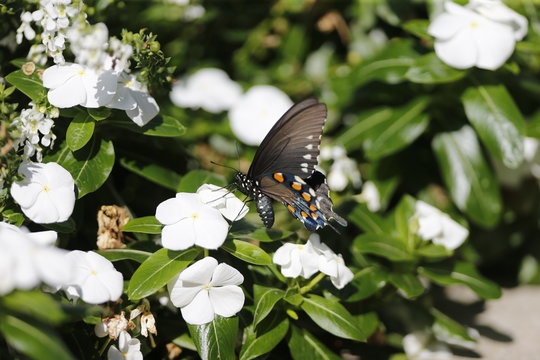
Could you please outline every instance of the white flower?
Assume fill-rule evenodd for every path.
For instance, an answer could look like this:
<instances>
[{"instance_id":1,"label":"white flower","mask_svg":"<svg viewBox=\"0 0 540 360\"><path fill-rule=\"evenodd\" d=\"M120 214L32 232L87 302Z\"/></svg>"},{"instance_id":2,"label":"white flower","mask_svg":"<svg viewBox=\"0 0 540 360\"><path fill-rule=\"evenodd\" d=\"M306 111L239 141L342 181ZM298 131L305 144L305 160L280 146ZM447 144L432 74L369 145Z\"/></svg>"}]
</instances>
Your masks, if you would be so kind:
<instances>
[{"instance_id":1,"label":"white flower","mask_svg":"<svg viewBox=\"0 0 540 360\"><path fill-rule=\"evenodd\" d=\"M446 344L437 340L427 331L416 331L406 335L403 339L403 347L408 359L411 360L450 360L454 358L452 353Z\"/></svg>"},{"instance_id":2,"label":"white flower","mask_svg":"<svg viewBox=\"0 0 540 360\"><path fill-rule=\"evenodd\" d=\"M234 221L239 220L245 216L248 213L249 209L246 205L231 192L212 184L204 184L196 191L202 202L220 211L223 216L229 220Z\"/></svg>"},{"instance_id":3,"label":"white flower","mask_svg":"<svg viewBox=\"0 0 540 360\"><path fill-rule=\"evenodd\" d=\"M308 278L318 271L318 267L319 255L310 242L309 241L305 244L299 244L287 243L278 248L273 257L273 262L276 264L281 266L281 273L286 277L294 278L300 276Z\"/></svg>"},{"instance_id":4,"label":"white flower","mask_svg":"<svg viewBox=\"0 0 540 360\"><path fill-rule=\"evenodd\" d=\"M223 244L228 232L228 224L223 216L232 221L240 219L246 214L248 210L241 210L244 204L232 194L225 195L225 191L215 191L215 185L205 184L200 187L196 194L188 193L177 193L175 198L168 199L157 206L156 213L156 218L164 225L161 239L163 247L173 250L181 250L186 249L194 245L209 249L217 249Z\"/></svg>"},{"instance_id":5,"label":"white flower","mask_svg":"<svg viewBox=\"0 0 540 360\"><path fill-rule=\"evenodd\" d=\"M171 101L176 105L182 107L195 108L202 108L208 112L217 113L227 110L237 101L242 92L240 85L230 79L228 75L223 70L215 68L204 68L197 71L179 82L175 83L170 94Z\"/></svg>"},{"instance_id":6,"label":"white flower","mask_svg":"<svg viewBox=\"0 0 540 360\"><path fill-rule=\"evenodd\" d=\"M229 112L230 125L233 132L242 142L248 145L259 145L272 127L279 119L293 104L287 95L276 87L264 85L259 85L251 88L233 105Z\"/></svg>"},{"instance_id":7,"label":"white flower","mask_svg":"<svg viewBox=\"0 0 540 360\"><path fill-rule=\"evenodd\" d=\"M445 4L445 12L436 17L430 25L428 30L429 34L435 37L435 52L440 59L452 67L463 69L475 66L483 69L494 70L500 67L511 55L515 46L515 42L521 40L527 32L527 19L507 7L500 0L472 0L465 8L448 0Z\"/></svg>"},{"instance_id":8,"label":"white flower","mask_svg":"<svg viewBox=\"0 0 540 360\"><path fill-rule=\"evenodd\" d=\"M327 178L328 187L335 191L343 191L346 187L349 181L351 182L354 187L358 187L362 184L361 175L358 169L358 167L355 161L347 156L345 148L336 145L331 147L323 147L321 151L321 160L332 160L333 162L330 168Z\"/></svg>"},{"instance_id":9,"label":"white flower","mask_svg":"<svg viewBox=\"0 0 540 360\"><path fill-rule=\"evenodd\" d=\"M515 169L511 169L505 166L501 161L494 159L493 162L497 177L501 184L513 188L517 188L523 180L532 175L537 179L540 179L540 141L535 138L526 137L523 139L524 147L524 157L525 161Z\"/></svg>"},{"instance_id":10,"label":"white flower","mask_svg":"<svg viewBox=\"0 0 540 360\"><path fill-rule=\"evenodd\" d=\"M52 162L44 164L28 162L22 164L19 168L19 173L25 177L22 181L14 182L11 187L11 194L14 200L20 205L23 212L29 219L35 222L44 224L62 222L68 220L73 210L75 201L74 182L73 178L69 172L56 163Z\"/></svg>"},{"instance_id":11,"label":"white flower","mask_svg":"<svg viewBox=\"0 0 540 360\"><path fill-rule=\"evenodd\" d=\"M159 113L159 107L154 98L150 96L146 87L138 81L134 75L129 75L125 73L121 73L118 78L118 83L116 93L110 103L106 105L106 107L125 110L127 115L139 126L143 126L146 124Z\"/></svg>"},{"instance_id":12,"label":"white flower","mask_svg":"<svg viewBox=\"0 0 540 360\"><path fill-rule=\"evenodd\" d=\"M212 257L205 257L187 268L168 284L168 289L172 303L181 309L182 316L188 324L201 325L212 321L216 315L224 317L232 317L241 310L245 299L244 293L238 285L242 284L244 279L241 273L232 267L224 263L218 264L217 260Z\"/></svg>"},{"instance_id":13,"label":"white flower","mask_svg":"<svg viewBox=\"0 0 540 360\"><path fill-rule=\"evenodd\" d=\"M0 222L0 295L4 295L15 289L28 290L37 286L42 282L54 288L70 280L74 264L66 256L67 251L55 247L51 245L56 239L56 233L52 231L29 233L25 229L21 229L4 222Z\"/></svg>"},{"instance_id":14,"label":"white flower","mask_svg":"<svg viewBox=\"0 0 540 360\"><path fill-rule=\"evenodd\" d=\"M109 70L103 71L99 71L76 64L68 63L62 65L55 65L46 69L43 73L43 86L49 89L48 94L48 99L51 104L59 108L67 108L79 105L89 108L97 108L110 102L113 98L117 89L117 74Z\"/></svg>"},{"instance_id":15,"label":"white flower","mask_svg":"<svg viewBox=\"0 0 540 360\"><path fill-rule=\"evenodd\" d=\"M75 56L75 62L80 65L89 67L95 69L99 69L103 66L108 55L106 51L108 46L109 34L107 26L103 23L99 23L91 25L85 22L77 22L68 30L67 35L70 42L70 48Z\"/></svg>"},{"instance_id":16,"label":"white flower","mask_svg":"<svg viewBox=\"0 0 540 360\"><path fill-rule=\"evenodd\" d=\"M123 277L121 273L116 270L111 262L102 256L92 251L85 252L77 250L73 250L67 255L76 265L72 280L68 283L64 284L64 289L73 292L72 295L79 297L85 302L91 304L100 304L109 301L115 301L119 299L122 293L123 287Z\"/></svg>"},{"instance_id":17,"label":"white flower","mask_svg":"<svg viewBox=\"0 0 540 360\"><path fill-rule=\"evenodd\" d=\"M143 360L143 355L140 349L141 344L139 340L130 336L126 331L125 331L120 334L118 341L118 349L113 344L109 349L107 353L107 360Z\"/></svg>"},{"instance_id":18,"label":"white flower","mask_svg":"<svg viewBox=\"0 0 540 360\"><path fill-rule=\"evenodd\" d=\"M371 180L364 183L360 197L361 201L366 203L369 210L373 212L379 211L381 208L380 195L378 190L375 184Z\"/></svg>"},{"instance_id":19,"label":"white flower","mask_svg":"<svg viewBox=\"0 0 540 360\"><path fill-rule=\"evenodd\" d=\"M32 40L35 38L36 34L34 29L32 28L31 23L33 21L31 12L23 12L21 15L21 20L22 22L20 26L17 30L16 41L19 44L21 44L23 36L28 40Z\"/></svg>"},{"instance_id":20,"label":"white flower","mask_svg":"<svg viewBox=\"0 0 540 360\"><path fill-rule=\"evenodd\" d=\"M413 218L416 218L418 222L418 228L417 235L424 240L430 240L435 244L443 246L449 250L453 250L459 247L469 235L469 231L440 210L422 201L418 200L415 207L415 214Z\"/></svg>"},{"instance_id":21,"label":"white flower","mask_svg":"<svg viewBox=\"0 0 540 360\"><path fill-rule=\"evenodd\" d=\"M108 321L103 321L102 319L102 321L95 325L94 328L94 332L97 337L102 338L108 336Z\"/></svg>"},{"instance_id":22,"label":"white flower","mask_svg":"<svg viewBox=\"0 0 540 360\"><path fill-rule=\"evenodd\" d=\"M320 236L317 234L311 234L308 241L319 255L318 260L318 267L319 271L329 276L333 284L337 289L341 289L351 281L354 277L353 273L345 264L341 254L336 254L325 244L320 241Z\"/></svg>"}]
</instances>

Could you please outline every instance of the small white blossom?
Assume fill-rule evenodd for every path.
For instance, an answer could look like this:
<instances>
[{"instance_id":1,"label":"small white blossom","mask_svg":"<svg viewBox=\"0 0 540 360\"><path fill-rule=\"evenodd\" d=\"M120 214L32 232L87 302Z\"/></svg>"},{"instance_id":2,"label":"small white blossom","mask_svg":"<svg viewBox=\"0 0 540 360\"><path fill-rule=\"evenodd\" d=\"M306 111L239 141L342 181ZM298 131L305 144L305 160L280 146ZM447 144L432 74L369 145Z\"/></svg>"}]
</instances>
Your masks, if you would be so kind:
<instances>
[{"instance_id":1,"label":"small white blossom","mask_svg":"<svg viewBox=\"0 0 540 360\"><path fill-rule=\"evenodd\" d=\"M188 324L200 325L213 321L216 315L224 317L232 317L241 310L244 303L245 297L239 285L243 283L244 278L239 271L224 263L218 264L217 260L212 257L205 257L187 268L168 284L168 289L172 303L181 309L182 316Z\"/></svg>"},{"instance_id":2,"label":"small white blossom","mask_svg":"<svg viewBox=\"0 0 540 360\"><path fill-rule=\"evenodd\" d=\"M175 83L170 94L171 101L178 106L196 109L201 108L209 112L218 113L230 109L240 96L242 91L240 85L230 79L226 72L220 69L214 68L203 68Z\"/></svg>"},{"instance_id":3,"label":"small white blossom","mask_svg":"<svg viewBox=\"0 0 540 360\"><path fill-rule=\"evenodd\" d=\"M500 67L512 55L516 42L524 37L527 31L527 19L504 5L500 0L471 0L468 5L464 7L449 1L445 2L445 11L433 20L428 29L429 34L435 37L435 52L440 59L452 67L463 69L475 66L483 69L494 70Z\"/></svg>"},{"instance_id":4,"label":"small white blossom","mask_svg":"<svg viewBox=\"0 0 540 360\"><path fill-rule=\"evenodd\" d=\"M333 160L327 178L328 187L335 191L343 191L349 182L351 182L354 188L358 187L362 184L361 175L358 169L358 166L354 160L348 157L345 148L336 145L331 147L323 147L320 154L321 160Z\"/></svg>"},{"instance_id":5,"label":"small white blossom","mask_svg":"<svg viewBox=\"0 0 540 360\"><path fill-rule=\"evenodd\" d=\"M140 349L141 344L139 340L130 336L125 330L120 335L118 339L118 349L114 344L110 347L107 353L107 360L143 360L143 355Z\"/></svg>"},{"instance_id":6,"label":"small white blossom","mask_svg":"<svg viewBox=\"0 0 540 360\"><path fill-rule=\"evenodd\" d=\"M361 202L365 202L367 206L370 211L375 212L379 211L381 208L380 195L378 190L375 184L371 181L368 181L363 184L362 191L359 197Z\"/></svg>"},{"instance_id":7,"label":"small white blossom","mask_svg":"<svg viewBox=\"0 0 540 360\"><path fill-rule=\"evenodd\" d=\"M345 264L341 254L336 254L325 244L320 241L320 236L317 234L311 234L308 241L319 255L318 258L318 267L319 271L329 276L333 284L337 289L341 289L351 281L353 280L354 274Z\"/></svg>"},{"instance_id":8,"label":"small white blossom","mask_svg":"<svg viewBox=\"0 0 540 360\"><path fill-rule=\"evenodd\" d=\"M239 140L248 145L259 145L272 127L279 119L293 104L289 97L283 92L276 87L265 85L258 85L251 88L237 100L229 111L229 116L231 128L233 132Z\"/></svg>"},{"instance_id":9,"label":"small white blossom","mask_svg":"<svg viewBox=\"0 0 540 360\"><path fill-rule=\"evenodd\" d=\"M102 338L108 336L108 330L107 321L102 321L100 322L94 326L94 332L97 337Z\"/></svg>"},{"instance_id":10,"label":"small white blossom","mask_svg":"<svg viewBox=\"0 0 540 360\"><path fill-rule=\"evenodd\" d=\"M23 12L21 15L21 24L17 30L16 38L16 42L19 44L23 43L22 42L23 36L28 40L32 40L35 38L36 34L34 29L32 28L31 23L33 21L32 14L29 12Z\"/></svg>"},{"instance_id":11,"label":"small white blossom","mask_svg":"<svg viewBox=\"0 0 540 360\"><path fill-rule=\"evenodd\" d=\"M197 191L197 192L202 202L220 211L223 216L229 220L234 221L242 219L248 212L249 208L231 192L212 184L202 184Z\"/></svg>"},{"instance_id":12,"label":"small white blossom","mask_svg":"<svg viewBox=\"0 0 540 360\"><path fill-rule=\"evenodd\" d=\"M94 69L100 69L105 62L108 55L106 51L108 46L109 34L107 26L103 23L99 23L91 25L86 22L78 22L68 30L67 35L70 42L70 49L75 56L75 63Z\"/></svg>"},{"instance_id":13,"label":"small white blossom","mask_svg":"<svg viewBox=\"0 0 540 360\"><path fill-rule=\"evenodd\" d=\"M115 301L119 299L123 290L123 277L121 273L116 270L111 262L102 256L92 251L86 252L74 250L67 255L76 265L71 281L63 285L64 289L70 291L72 296L81 298L85 302L91 304L100 304L109 301Z\"/></svg>"},{"instance_id":14,"label":"small white blossom","mask_svg":"<svg viewBox=\"0 0 540 360\"><path fill-rule=\"evenodd\" d=\"M431 240L434 244L441 245L449 250L453 250L459 247L469 235L469 231L451 218L447 214L442 212L438 209L422 201L416 201L415 214L413 218L416 218L418 222L418 228L417 235L424 240Z\"/></svg>"},{"instance_id":15,"label":"small white blossom","mask_svg":"<svg viewBox=\"0 0 540 360\"><path fill-rule=\"evenodd\" d=\"M411 360L450 360L454 358L452 353L446 344L435 339L435 338L429 331L416 331L406 335L403 339L403 347L408 359Z\"/></svg>"},{"instance_id":16,"label":"small white blossom","mask_svg":"<svg viewBox=\"0 0 540 360\"><path fill-rule=\"evenodd\" d=\"M79 105L89 108L96 108L109 103L113 98L117 89L117 74L110 70L103 71L99 71L76 64L67 63L64 65L57 65L50 67L43 72L43 86L49 89L48 94L48 99L51 104L59 108L67 108Z\"/></svg>"},{"instance_id":17,"label":"small white blossom","mask_svg":"<svg viewBox=\"0 0 540 360\"><path fill-rule=\"evenodd\" d=\"M278 248L273 257L273 262L276 264L281 266L281 273L286 277L295 278L299 276L306 278L308 278L318 271L318 260L319 255L309 240L306 244L299 244L287 243Z\"/></svg>"},{"instance_id":18,"label":"small white blossom","mask_svg":"<svg viewBox=\"0 0 540 360\"><path fill-rule=\"evenodd\" d=\"M110 103L105 105L108 107L125 110L127 115L139 126L143 126L146 124L159 113L159 107L155 100L148 92L147 87L138 81L134 75L129 75L125 73L121 73L118 78L118 83L116 93Z\"/></svg>"},{"instance_id":19,"label":"small white blossom","mask_svg":"<svg viewBox=\"0 0 540 360\"><path fill-rule=\"evenodd\" d=\"M61 285L70 280L74 265L66 256L67 251L57 248L50 243L56 241L56 233L51 231L31 233L4 222L0 222L0 296L8 293L15 289L28 290L37 286L42 282L53 288Z\"/></svg>"},{"instance_id":20,"label":"small white blossom","mask_svg":"<svg viewBox=\"0 0 540 360\"><path fill-rule=\"evenodd\" d=\"M62 167L56 163L52 162L45 164L28 162L22 164L19 168L19 174L23 175L25 179L13 183L11 187L11 194L14 200L20 205L23 212L28 218L35 222L44 224L67 221L73 211L75 201L74 180L70 173Z\"/></svg>"}]
</instances>

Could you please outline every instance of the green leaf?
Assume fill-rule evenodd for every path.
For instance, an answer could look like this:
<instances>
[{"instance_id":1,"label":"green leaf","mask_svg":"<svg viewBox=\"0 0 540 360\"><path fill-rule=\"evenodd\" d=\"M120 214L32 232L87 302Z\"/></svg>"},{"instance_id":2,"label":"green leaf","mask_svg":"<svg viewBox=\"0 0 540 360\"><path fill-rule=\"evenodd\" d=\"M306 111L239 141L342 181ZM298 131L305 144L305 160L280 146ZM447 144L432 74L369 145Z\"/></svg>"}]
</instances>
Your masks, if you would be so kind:
<instances>
[{"instance_id":1,"label":"green leaf","mask_svg":"<svg viewBox=\"0 0 540 360\"><path fill-rule=\"evenodd\" d=\"M428 28L430 23L429 20L423 19L416 19L405 22L402 26L403 29L412 34L422 39L428 40L432 38L428 33Z\"/></svg>"},{"instance_id":2,"label":"green leaf","mask_svg":"<svg viewBox=\"0 0 540 360\"><path fill-rule=\"evenodd\" d=\"M438 259L451 256L453 252L450 250L441 245L429 244L429 243L415 250L415 254L422 256L427 258Z\"/></svg>"},{"instance_id":3,"label":"green leaf","mask_svg":"<svg viewBox=\"0 0 540 360\"><path fill-rule=\"evenodd\" d=\"M349 302L354 302L362 300L376 293L386 285L387 277L388 276L385 271L378 267L373 266L362 269L359 273L357 273L351 283L349 284L357 290L353 294L345 300Z\"/></svg>"},{"instance_id":4,"label":"green leaf","mask_svg":"<svg viewBox=\"0 0 540 360\"><path fill-rule=\"evenodd\" d=\"M368 335L363 331L365 330L358 327L358 323L352 314L351 314L338 302L315 295L310 294L300 306L314 322L322 329L327 331L336 336L359 341L365 341Z\"/></svg>"},{"instance_id":5,"label":"green leaf","mask_svg":"<svg viewBox=\"0 0 540 360\"><path fill-rule=\"evenodd\" d=\"M438 134L433 140L432 145L445 183L456 206L478 224L487 227L493 226L498 222L502 209L500 192L493 174L482 154L481 149L473 129L468 126L463 126L460 130Z\"/></svg>"},{"instance_id":6,"label":"green leaf","mask_svg":"<svg viewBox=\"0 0 540 360\"><path fill-rule=\"evenodd\" d=\"M24 94L37 103L46 96L46 89L43 87L42 82L39 77L36 71L31 75L25 75L22 70L16 70L5 77L6 80Z\"/></svg>"},{"instance_id":7,"label":"green leaf","mask_svg":"<svg viewBox=\"0 0 540 360\"><path fill-rule=\"evenodd\" d=\"M254 302L255 308L253 316L253 325L255 326L265 318L272 310L278 301L279 301L285 296L285 292L279 289L273 288L264 287L256 284L254 284Z\"/></svg>"},{"instance_id":8,"label":"green leaf","mask_svg":"<svg viewBox=\"0 0 540 360\"><path fill-rule=\"evenodd\" d=\"M413 256L409 252L404 242L389 235L381 234L366 233L356 237L353 243L353 247L361 253L367 253L381 256L393 261L405 261L412 260Z\"/></svg>"},{"instance_id":9,"label":"green leaf","mask_svg":"<svg viewBox=\"0 0 540 360\"><path fill-rule=\"evenodd\" d=\"M252 228L233 231L229 234L235 239L254 240L262 242L271 242L285 239L292 235L293 233L289 231L274 229L263 228L259 227L254 230Z\"/></svg>"},{"instance_id":10,"label":"green leaf","mask_svg":"<svg viewBox=\"0 0 540 360\"><path fill-rule=\"evenodd\" d=\"M100 121L109 118L111 115L111 109L106 107L101 107L97 108L87 108L87 111L90 116L97 121Z\"/></svg>"},{"instance_id":11,"label":"green leaf","mask_svg":"<svg viewBox=\"0 0 540 360\"><path fill-rule=\"evenodd\" d=\"M189 332L197 348L198 353L202 360L232 360L236 359L234 349L237 338L238 326L238 317L224 318L226 317L217 316L212 322L202 325L188 325Z\"/></svg>"},{"instance_id":12,"label":"green leaf","mask_svg":"<svg viewBox=\"0 0 540 360\"><path fill-rule=\"evenodd\" d=\"M368 209L366 204L360 203L355 205L351 213L348 214L347 218L353 223L359 227L363 230L369 233L378 234L386 234L386 226L383 218L376 214L372 212Z\"/></svg>"},{"instance_id":13,"label":"green leaf","mask_svg":"<svg viewBox=\"0 0 540 360\"><path fill-rule=\"evenodd\" d=\"M120 160L121 166L151 181L168 189L175 191L177 188L181 178L181 176L175 172L151 162L153 160L145 161L142 159L129 159L123 156Z\"/></svg>"},{"instance_id":14,"label":"green leaf","mask_svg":"<svg viewBox=\"0 0 540 360\"><path fill-rule=\"evenodd\" d=\"M196 248L192 248L184 251L174 251L166 249L161 249L156 252L140 265L133 275L129 283L127 294L130 300L137 300L148 296L154 293L164 286L180 272L188 266L200 253L200 249Z\"/></svg>"},{"instance_id":15,"label":"green leaf","mask_svg":"<svg viewBox=\"0 0 540 360\"><path fill-rule=\"evenodd\" d=\"M48 326L37 322L33 320L27 320L9 315L0 314L0 331L8 344L19 352L37 360L63 360L74 359L56 332Z\"/></svg>"},{"instance_id":16,"label":"green leaf","mask_svg":"<svg viewBox=\"0 0 540 360\"><path fill-rule=\"evenodd\" d=\"M339 360L342 358L335 354L322 343L318 339L305 329L291 325L291 335L288 342L288 346L293 359L296 360Z\"/></svg>"},{"instance_id":17,"label":"green leaf","mask_svg":"<svg viewBox=\"0 0 540 360\"><path fill-rule=\"evenodd\" d=\"M0 298L0 303L2 308L8 309L13 313L17 313L27 315L36 320L51 324L59 324L68 319L67 315L62 309L61 304L57 302L48 294L38 291L16 291Z\"/></svg>"},{"instance_id":18,"label":"green leaf","mask_svg":"<svg viewBox=\"0 0 540 360\"><path fill-rule=\"evenodd\" d=\"M145 233L148 234L160 234L162 230L162 224L153 216L148 216L144 217L136 218L131 220L123 226L121 230L124 232Z\"/></svg>"},{"instance_id":19,"label":"green leaf","mask_svg":"<svg viewBox=\"0 0 540 360\"><path fill-rule=\"evenodd\" d=\"M403 291L404 294L409 298L414 298L422 294L425 289L418 277L413 274L409 274L391 273L388 277L389 282L393 284L397 288Z\"/></svg>"},{"instance_id":20,"label":"green leaf","mask_svg":"<svg viewBox=\"0 0 540 360\"><path fill-rule=\"evenodd\" d=\"M286 336L289 326L289 319L281 313L273 313L270 318L268 318L254 330L252 326L245 328L245 340L240 352L240 360L250 360L269 352Z\"/></svg>"},{"instance_id":21,"label":"green leaf","mask_svg":"<svg viewBox=\"0 0 540 360\"><path fill-rule=\"evenodd\" d=\"M258 246L242 240L228 240L223 243L224 244L220 247L225 250L234 256L246 262L257 265L268 265L272 263L271 256Z\"/></svg>"},{"instance_id":22,"label":"green leaf","mask_svg":"<svg viewBox=\"0 0 540 360\"><path fill-rule=\"evenodd\" d=\"M75 221L70 217L69 219L63 222L46 224L43 224L44 227L48 229L53 230L60 233L73 233L76 231L77 227Z\"/></svg>"},{"instance_id":23,"label":"green leaf","mask_svg":"<svg viewBox=\"0 0 540 360\"><path fill-rule=\"evenodd\" d=\"M389 116L380 118L378 122L372 124L365 130L364 137L363 148L367 157L373 160L379 159L394 153L404 148L418 138L425 130L429 123L429 119L428 115L423 113L429 103L429 98L425 97L419 97L402 107L386 112Z\"/></svg>"},{"instance_id":24,"label":"green leaf","mask_svg":"<svg viewBox=\"0 0 540 360\"><path fill-rule=\"evenodd\" d=\"M214 184L219 186L223 186L227 185L225 178L221 175L217 174L204 170L193 170L188 173L181 179L176 192L196 192L201 185L206 184Z\"/></svg>"},{"instance_id":25,"label":"green leaf","mask_svg":"<svg viewBox=\"0 0 540 360\"><path fill-rule=\"evenodd\" d=\"M108 124L137 133L146 135L162 137L177 137L183 135L185 132L185 127L176 119L170 116L162 115L163 116L158 115L148 123L142 127L140 127L128 118L120 119L111 119L107 120L107 124Z\"/></svg>"},{"instance_id":26,"label":"green leaf","mask_svg":"<svg viewBox=\"0 0 540 360\"><path fill-rule=\"evenodd\" d=\"M374 312L369 312L363 314L355 315L354 318L359 328L361 328L366 335L366 338L370 337L377 329L379 326L379 320L377 314Z\"/></svg>"},{"instance_id":27,"label":"green leaf","mask_svg":"<svg viewBox=\"0 0 540 360\"><path fill-rule=\"evenodd\" d=\"M78 197L81 198L85 195L98 189L107 179L113 167L115 158L114 149L112 141L103 139L94 136L86 146L72 153L65 141L61 146L60 150L51 156L46 157L46 162L55 161L71 173L79 190Z\"/></svg>"},{"instance_id":28,"label":"green leaf","mask_svg":"<svg viewBox=\"0 0 540 360\"><path fill-rule=\"evenodd\" d=\"M418 268L419 273L438 284L443 285L462 284L467 286L476 293L476 294L485 299L495 299L501 296L500 288L493 282L480 275L472 263L458 262L453 267L438 265L440 266L422 267Z\"/></svg>"},{"instance_id":29,"label":"green leaf","mask_svg":"<svg viewBox=\"0 0 540 360\"><path fill-rule=\"evenodd\" d=\"M77 114L68 127L66 134L66 141L68 146L70 150L75 151L80 149L85 146L92 137L95 127L95 120L88 114L84 112L81 112Z\"/></svg>"},{"instance_id":30,"label":"green leaf","mask_svg":"<svg viewBox=\"0 0 540 360\"><path fill-rule=\"evenodd\" d=\"M116 261L125 260L133 260L139 263L142 263L150 257L152 253L144 251L132 249L109 249L107 250L102 250L97 252L112 262Z\"/></svg>"},{"instance_id":31,"label":"green leaf","mask_svg":"<svg viewBox=\"0 0 540 360\"><path fill-rule=\"evenodd\" d=\"M436 335L437 339L450 344L456 345L473 350L476 345L476 339L471 336L468 331L467 328L434 308L431 308L430 312L434 316L435 320L432 326L434 334Z\"/></svg>"},{"instance_id":32,"label":"green leaf","mask_svg":"<svg viewBox=\"0 0 540 360\"><path fill-rule=\"evenodd\" d=\"M478 135L491 154L500 160L509 168L515 168L523 162L524 158L524 150L523 137L525 134L525 121L514 101L512 97L507 90L502 84L493 84L491 85L482 85L472 86L467 89L462 96L462 100L467 117L475 129Z\"/></svg>"},{"instance_id":33,"label":"green leaf","mask_svg":"<svg viewBox=\"0 0 540 360\"><path fill-rule=\"evenodd\" d=\"M406 76L411 82L425 84L433 84L453 82L462 78L468 73L465 71L456 69L449 66L442 62L435 53L431 53L416 59L415 64L407 71Z\"/></svg>"},{"instance_id":34,"label":"green leaf","mask_svg":"<svg viewBox=\"0 0 540 360\"><path fill-rule=\"evenodd\" d=\"M409 228L409 224L411 219L414 215L416 211L415 209L416 205L416 199L415 199L409 195L404 195L396 207L394 211L393 217L395 226L395 230L399 237L405 243L409 243L410 239L412 235Z\"/></svg>"}]
</instances>

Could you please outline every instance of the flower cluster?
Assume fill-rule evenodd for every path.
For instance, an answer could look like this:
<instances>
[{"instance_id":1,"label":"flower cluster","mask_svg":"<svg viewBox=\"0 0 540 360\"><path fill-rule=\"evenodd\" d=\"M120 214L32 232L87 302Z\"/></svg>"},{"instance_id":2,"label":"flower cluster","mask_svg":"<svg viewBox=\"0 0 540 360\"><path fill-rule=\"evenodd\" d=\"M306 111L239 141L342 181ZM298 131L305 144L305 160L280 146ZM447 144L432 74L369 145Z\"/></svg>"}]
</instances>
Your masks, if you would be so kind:
<instances>
[{"instance_id":1,"label":"flower cluster","mask_svg":"<svg viewBox=\"0 0 540 360\"><path fill-rule=\"evenodd\" d=\"M375 212L381 210L381 200L379 191L377 187L374 182L370 181L366 181L362 187L362 191L359 196L359 201L365 203L370 211Z\"/></svg>"},{"instance_id":2,"label":"flower cluster","mask_svg":"<svg viewBox=\"0 0 540 360\"><path fill-rule=\"evenodd\" d=\"M526 35L528 22L526 18L518 14L506 6L499 0L472 0L464 7L450 1L445 2L445 11L434 19L428 29L429 34L435 37L435 52L442 61L455 68L463 69L475 66L482 69L494 70L503 65L513 52L516 42L522 39Z\"/></svg>"},{"instance_id":3,"label":"flower cluster","mask_svg":"<svg viewBox=\"0 0 540 360\"><path fill-rule=\"evenodd\" d=\"M139 340L130 336L128 332L124 331L119 334L118 340L118 347L112 345L109 349L107 353L107 360L143 360L143 355L140 350L141 344Z\"/></svg>"},{"instance_id":4,"label":"flower cluster","mask_svg":"<svg viewBox=\"0 0 540 360\"><path fill-rule=\"evenodd\" d=\"M38 162L42 162L42 155L43 147L53 147L56 137L52 131L54 124L53 118L58 116L57 108L53 111L49 112L43 107L37 107L35 103L29 102L30 108L23 109L18 117L14 119L12 124L17 130L15 134L16 140L14 145L16 150L24 146L23 160L28 160L34 156Z\"/></svg>"},{"instance_id":5,"label":"flower cluster","mask_svg":"<svg viewBox=\"0 0 540 360\"><path fill-rule=\"evenodd\" d=\"M309 238L307 244L299 244L287 243L281 246L275 253L273 257L273 262L281 266L281 273L286 277L294 278L300 276L308 278L318 271L329 276L333 284L337 289L341 289L353 279L353 273L345 264L341 254L336 254L325 244L321 242L319 234L312 234Z\"/></svg>"},{"instance_id":6,"label":"flower cluster","mask_svg":"<svg viewBox=\"0 0 540 360\"><path fill-rule=\"evenodd\" d=\"M38 10L31 12L23 12L21 15L21 24L17 31L16 39L19 44L22 42L23 36L28 40L32 40L36 38L36 31L32 28L32 23L38 26L42 29L40 36L42 44L31 48L28 58L37 58L39 63L44 64L47 58L39 55L44 53L53 58L54 62L62 65L65 61L63 53L66 47L66 33L70 24L79 13L78 9L72 6L72 0L40 0Z\"/></svg>"},{"instance_id":7,"label":"flower cluster","mask_svg":"<svg viewBox=\"0 0 540 360\"><path fill-rule=\"evenodd\" d=\"M289 97L276 87L265 85L254 86L243 94L240 85L235 82L222 70L214 68L205 68L197 71L174 85L170 95L171 100L176 106L192 108L201 108L209 112L216 113L228 110L231 128L234 134L244 143L250 145L258 145L276 122L293 104ZM253 119L257 120L254 127Z\"/></svg>"},{"instance_id":8,"label":"flower cluster","mask_svg":"<svg viewBox=\"0 0 540 360\"><path fill-rule=\"evenodd\" d=\"M219 264L214 257L205 257L190 266L169 282L168 287L171 302L181 309L182 316L188 324L200 325L213 321L216 315L227 317L233 316L240 311L244 303L245 297L241 289L238 285L242 284L244 279L241 273L232 267L224 263Z\"/></svg>"},{"instance_id":9,"label":"flower cluster","mask_svg":"<svg viewBox=\"0 0 540 360\"><path fill-rule=\"evenodd\" d=\"M345 189L349 181L352 183L353 187L357 188L362 184L361 175L358 169L358 167L355 161L347 156L346 150L341 146L335 145L337 146L323 147L320 154L321 160L333 160L327 177L327 181L330 188L335 191L341 191Z\"/></svg>"},{"instance_id":10,"label":"flower cluster","mask_svg":"<svg viewBox=\"0 0 540 360\"><path fill-rule=\"evenodd\" d=\"M175 198L168 199L158 205L156 212L156 217L164 226L162 232L162 245L166 248L173 250L184 250L194 245L209 249L217 249L223 244L228 232L228 223L224 218L233 221L240 219L250 210L237 197L223 189L211 184L204 184L194 193L177 193Z\"/></svg>"}]
</instances>

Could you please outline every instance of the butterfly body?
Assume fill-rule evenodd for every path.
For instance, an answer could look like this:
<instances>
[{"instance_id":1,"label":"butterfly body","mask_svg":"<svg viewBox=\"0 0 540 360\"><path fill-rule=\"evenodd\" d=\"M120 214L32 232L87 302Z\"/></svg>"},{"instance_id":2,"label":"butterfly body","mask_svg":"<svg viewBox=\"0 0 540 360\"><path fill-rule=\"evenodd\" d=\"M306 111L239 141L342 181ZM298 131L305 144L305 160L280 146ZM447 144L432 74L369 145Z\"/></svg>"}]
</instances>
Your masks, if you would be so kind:
<instances>
[{"instance_id":1,"label":"butterfly body","mask_svg":"<svg viewBox=\"0 0 540 360\"><path fill-rule=\"evenodd\" d=\"M272 227L274 220L274 214L272 206L272 200L280 201L284 204L294 217L301 221L308 230L314 231L329 224L328 220L334 218L342 225L346 226L346 221L332 211L332 205L324 175L314 169L318 162L321 135L326 116L326 106L313 98L309 98L291 107L278 121L265 137L256 153L251 166L247 174L237 173L234 182L238 190L254 200L259 214L266 227Z\"/></svg>"}]
</instances>

